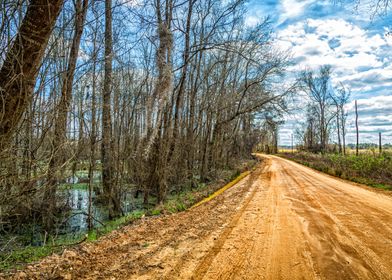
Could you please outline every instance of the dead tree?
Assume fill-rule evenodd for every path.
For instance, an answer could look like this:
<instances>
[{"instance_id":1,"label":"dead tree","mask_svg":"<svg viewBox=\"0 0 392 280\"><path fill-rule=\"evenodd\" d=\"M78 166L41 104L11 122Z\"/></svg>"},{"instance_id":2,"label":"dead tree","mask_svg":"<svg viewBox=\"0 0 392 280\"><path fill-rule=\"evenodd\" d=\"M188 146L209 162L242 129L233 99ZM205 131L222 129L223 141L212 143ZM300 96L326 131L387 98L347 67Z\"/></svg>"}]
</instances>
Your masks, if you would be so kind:
<instances>
[{"instance_id":1,"label":"dead tree","mask_svg":"<svg viewBox=\"0 0 392 280\"><path fill-rule=\"evenodd\" d=\"M349 102L351 93L350 89L347 89L342 83L339 92L338 99L340 116L340 120L341 124L340 123L341 128L343 147L343 155L346 155L346 131L347 113L345 110L345 105Z\"/></svg>"},{"instance_id":2,"label":"dead tree","mask_svg":"<svg viewBox=\"0 0 392 280\"><path fill-rule=\"evenodd\" d=\"M357 100L355 100L355 113L356 117L355 121L356 131L356 156L360 155L359 154L359 134L358 117L358 109Z\"/></svg>"},{"instance_id":3,"label":"dead tree","mask_svg":"<svg viewBox=\"0 0 392 280\"><path fill-rule=\"evenodd\" d=\"M381 156L382 152L382 134L383 133L379 132L379 153Z\"/></svg>"},{"instance_id":4,"label":"dead tree","mask_svg":"<svg viewBox=\"0 0 392 280\"><path fill-rule=\"evenodd\" d=\"M341 82L340 85L337 89L336 87L334 94L331 95L333 102L336 108L337 129L339 149L339 153L346 154L346 128L347 114L345 110L345 106L348 102L350 98L350 90L345 87Z\"/></svg>"}]
</instances>

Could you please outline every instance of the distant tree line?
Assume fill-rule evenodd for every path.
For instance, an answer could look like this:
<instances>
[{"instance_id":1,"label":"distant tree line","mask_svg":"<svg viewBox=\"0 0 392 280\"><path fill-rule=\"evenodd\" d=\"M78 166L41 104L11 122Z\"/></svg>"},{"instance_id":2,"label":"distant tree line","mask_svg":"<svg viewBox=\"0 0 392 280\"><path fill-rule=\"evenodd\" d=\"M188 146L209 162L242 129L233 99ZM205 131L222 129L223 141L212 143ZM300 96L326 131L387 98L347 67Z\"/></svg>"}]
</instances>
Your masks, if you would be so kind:
<instances>
[{"instance_id":1,"label":"distant tree line","mask_svg":"<svg viewBox=\"0 0 392 280\"><path fill-rule=\"evenodd\" d=\"M364 150L379 149L379 144L371 143L361 143L358 145L359 149ZM388 143L384 144L382 144L382 147L385 149L390 149L392 148L392 144ZM356 144L355 144L349 143L351 144L347 144L347 148L348 147L351 149L356 149Z\"/></svg>"}]
</instances>

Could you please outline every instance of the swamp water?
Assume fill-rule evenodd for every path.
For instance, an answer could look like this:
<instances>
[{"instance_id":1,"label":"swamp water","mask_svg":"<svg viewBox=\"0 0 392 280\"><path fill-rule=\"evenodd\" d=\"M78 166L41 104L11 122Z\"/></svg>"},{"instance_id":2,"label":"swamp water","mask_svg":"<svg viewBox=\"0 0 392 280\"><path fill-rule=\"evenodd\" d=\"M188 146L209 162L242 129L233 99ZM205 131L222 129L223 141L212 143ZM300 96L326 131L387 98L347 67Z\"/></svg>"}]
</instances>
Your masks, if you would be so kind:
<instances>
[{"instance_id":1,"label":"swamp water","mask_svg":"<svg viewBox=\"0 0 392 280\"><path fill-rule=\"evenodd\" d=\"M88 216L89 194L88 185L80 182L85 182L87 173L86 175L82 172L75 176L69 177L66 181L66 187L60 190L58 194L61 199L63 205L64 203L69 210L70 208L68 215L65 215L64 220L60 223L61 225L60 229L62 234L76 233L84 233L88 231L88 221L87 223ZM129 190L124 190L121 198L122 210L125 215L134 211L143 209L143 201L142 197L136 198L133 191ZM108 220L108 210L106 206L101 203L97 203L96 195L92 191L92 205L91 209L93 218L93 223L94 227L99 227ZM100 173L94 173L94 184L101 184Z\"/></svg>"},{"instance_id":2,"label":"swamp water","mask_svg":"<svg viewBox=\"0 0 392 280\"><path fill-rule=\"evenodd\" d=\"M88 214L89 196L88 183L81 183L86 181L86 174L81 172L75 176L69 177L64 183L60 185L57 191L58 201L58 206L62 207L63 211L58 219L57 226L53 234L54 239L62 243L67 243L79 239L88 232ZM49 242L41 227L33 222L19 233L15 234L0 235L0 251L10 251L5 247L11 248L14 246L41 246ZM142 195L135 199L134 191L130 188L128 190L124 190L121 198L122 210L125 215L137 210L143 210L144 208ZM93 224L94 228L99 228L108 221L108 210L106 206L98 202L93 191L92 196L92 205L91 210L93 218ZM94 174L94 184L100 184L100 173Z\"/></svg>"}]
</instances>

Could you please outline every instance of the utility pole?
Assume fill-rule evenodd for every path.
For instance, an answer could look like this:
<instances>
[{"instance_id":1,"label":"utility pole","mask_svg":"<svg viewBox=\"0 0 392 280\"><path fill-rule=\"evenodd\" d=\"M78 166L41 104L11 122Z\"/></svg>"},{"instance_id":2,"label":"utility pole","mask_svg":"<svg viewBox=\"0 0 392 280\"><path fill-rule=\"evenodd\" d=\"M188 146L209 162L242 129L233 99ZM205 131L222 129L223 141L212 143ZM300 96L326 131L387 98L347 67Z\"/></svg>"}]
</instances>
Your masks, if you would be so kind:
<instances>
[{"instance_id":1,"label":"utility pole","mask_svg":"<svg viewBox=\"0 0 392 280\"><path fill-rule=\"evenodd\" d=\"M356 123L355 121L356 125L356 156L360 155L359 154L359 136L358 119L358 111L357 100L355 100L355 107L356 119Z\"/></svg>"},{"instance_id":2,"label":"utility pole","mask_svg":"<svg viewBox=\"0 0 392 280\"><path fill-rule=\"evenodd\" d=\"M292 153L294 153L294 147L293 138L293 134L291 134L291 143Z\"/></svg>"},{"instance_id":3,"label":"utility pole","mask_svg":"<svg viewBox=\"0 0 392 280\"><path fill-rule=\"evenodd\" d=\"M382 153L382 134L383 133L379 132L379 150L380 156Z\"/></svg>"}]
</instances>

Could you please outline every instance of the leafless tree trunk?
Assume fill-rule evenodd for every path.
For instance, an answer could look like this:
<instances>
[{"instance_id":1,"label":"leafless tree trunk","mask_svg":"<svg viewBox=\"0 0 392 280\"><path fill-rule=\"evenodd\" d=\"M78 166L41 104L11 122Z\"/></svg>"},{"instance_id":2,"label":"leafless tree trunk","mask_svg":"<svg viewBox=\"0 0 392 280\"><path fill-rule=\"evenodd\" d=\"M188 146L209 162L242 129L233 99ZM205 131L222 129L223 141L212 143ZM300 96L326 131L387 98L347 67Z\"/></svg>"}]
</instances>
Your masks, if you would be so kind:
<instances>
[{"instance_id":1,"label":"leafless tree trunk","mask_svg":"<svg viewBox=\"0 0 392 280\"><path fill-rule=\"evenodd\" d=\"M175 104L173 133L171 139L171 143L168 158L168 162L170 162L172 155L174 151L176 141L178 141L177 137L178 137L179 116L185 90L187 76L188 72L188 68L190 53L190 41L191 23L193 7L195 0L188 0L188 11L186 23L185 36L185 44L184 49L182 71L180 80L179 85L179 89L177 95Z\"/></svg>"},{"instance_id":2,"label":"leafless tree trunk","mask_svg":"<svg viewBox=\"0 0 392 280\"><path fill-rule=\"evenodd\" d=\"M88 4L88 0L77 0L75 4L75 28L74 35L69 55L67 70L64 74L63 82L61 90L61 97L57 109L57 115L55 119L55 123L54 136L52 144L53 149L48 171L48 181L43 200L43 206L47 213L46 217L44 218L47 229L53 228L53 216L56 206L56 187L58 183L58 170L62 169L63 165L66 161L66 157L64 149L66 142L66 134L68 119L68 114L70 110L73 89L72 89L76 65L78 57L80 42L82 36L84 23L86 16Z\"/></svg>"},{"instance_id":3,"label":"leafless tree trunk","mask_svg":"<svg viewBox=\"0 0 392 280\"><path fill-rule=\"evenodd\" d=\"M356 156L360 155L359 154L359 134L358 117L358 111L357 100L355 100L355 110L356 118L355 122L356 128Z\"/></svg>"},{"instance_id":4,"label":"leafless tree trunk","mask_svg":"<svg viewBox=\"0 0 392 280\"><path fill-rule=\"evenodd\" d=\"M379 132L379 153L381 156L382 152L382 134L383 133Z\"/></svg>"},{"instance_id":5,"label":"leafless tree trunk","mask_svg":"<svg viewBox=\"0 0 392 280\"><path fill-rule=\"evenodd\" d=\"M91 121L90 144L89 166L88 175L89 182L88 185L88 217L87 221L89 230L93 229L92 204L92 197L94 189L94 173L96 166L97 132L97 98L96 94L97 80L97 73L96 69L97 65L97 55L98 51L97 44L97 35L94 31L93 40L93 44L92 57L93 61L91 77ZM96 18L97 16L97 12L93 6L93 11ZM100 193L96 191L97 195ZM90 87L88 86L87 91ZM96 25L96 29L98 29Z\"/></svg>"},{"instance_id":6,"label":"leafless tree trunk","mask_svg":"<svg viewBox=\"0 0 392 280\"><path fill-rule=\"evenodd\" d=\"M339 109L337 106L336 120L337 128L338 142L338 146L339 154L342 154L342 146L341 141L340 124L340 120L339 116L340 117Z\"/></svg>"},{"instance_id":7,"label":"leafless tree trunk","mask_svg":"<svg viewBox=\"0 0 392 280\"><path fill-rule=\"evenodd\" d=\"M12 47L8 50L6 58L0 71L0 152L4 149L13 132L26 109L31 101L32 97L35 80L50 34L63 4L63 0L55 0L51 1L43 0L31 0L21 26Z\"/></svg>"},{"instance_id":8,"label":"leafless tree trunk","mask_svg":"<svg viewBox=\"0 0 392 280\"><path fill-rule=\"evenodd\" d=\"M111 106L111 99L113 83L112 74L113 49L112 36L112 0L105 0L105 67L103 90L103 100L102 123L102 145L101 149L102 157L102 183L105 197L109 211L109 219L113 219L121 214L121 208L119 196L117 192L117 187L114 180L114 168L113 155L114 151L113 148L112 129Z\"/></svg>"},{"instance_id":9,"label":"leafless tree trunk","mask_svg":"<svg viewBox=\"0 0 392 280\"><path fill-rule=\"evenodd\" d=\"M15 130L0 160L0 224L9 223L15 225L34 216L41 218L46 216L46 229L54 231L53 215L57 206L65 206L70 201L59 192L59 186L71 170L83 183L88 182L88 227L92 229L94 203L104 202L111 219L121 214L123 199L129 199L128 192L144 193L145 205L151 206L151 195L159 203L163 203L169 192L177 192L220 177L223 170L234 169L238 163L249 156L261 135L265 134L266 142L272 152L276 144L276 128L256 128L255 114L264 114L277 123L285 107L286 88L290 87L289 82L275 86L283 78L288 56L274 49L269 24L263 23L256 27L244 26L244 0L225 1L203 0L162 0L136 1L134 5L126 5L126 1L91 1L91 13L79 24L81 12L87 5L87 0L75 0L67 3L67 10L61 13L46 48L38 48L43 52L42 67L36 66L39 79L29 107L22 115L23 122ZM0 63L3 63L10 40L15 34L0 22ZM10 12L14 30L18 29L24 10L28 7L28 1L20 1ZM317 119L312 132L317 143ZM84 165L88 163L88 178L84 178ZM94 175L102 169L102 182ZM73 3L77 11L75 19L72 8ZM67 185L69 194L73 193L72 186ZM20 206L16 215L15 205ZM32 0L29 3L45 2Z\"/></svg>"}]
</instances>

